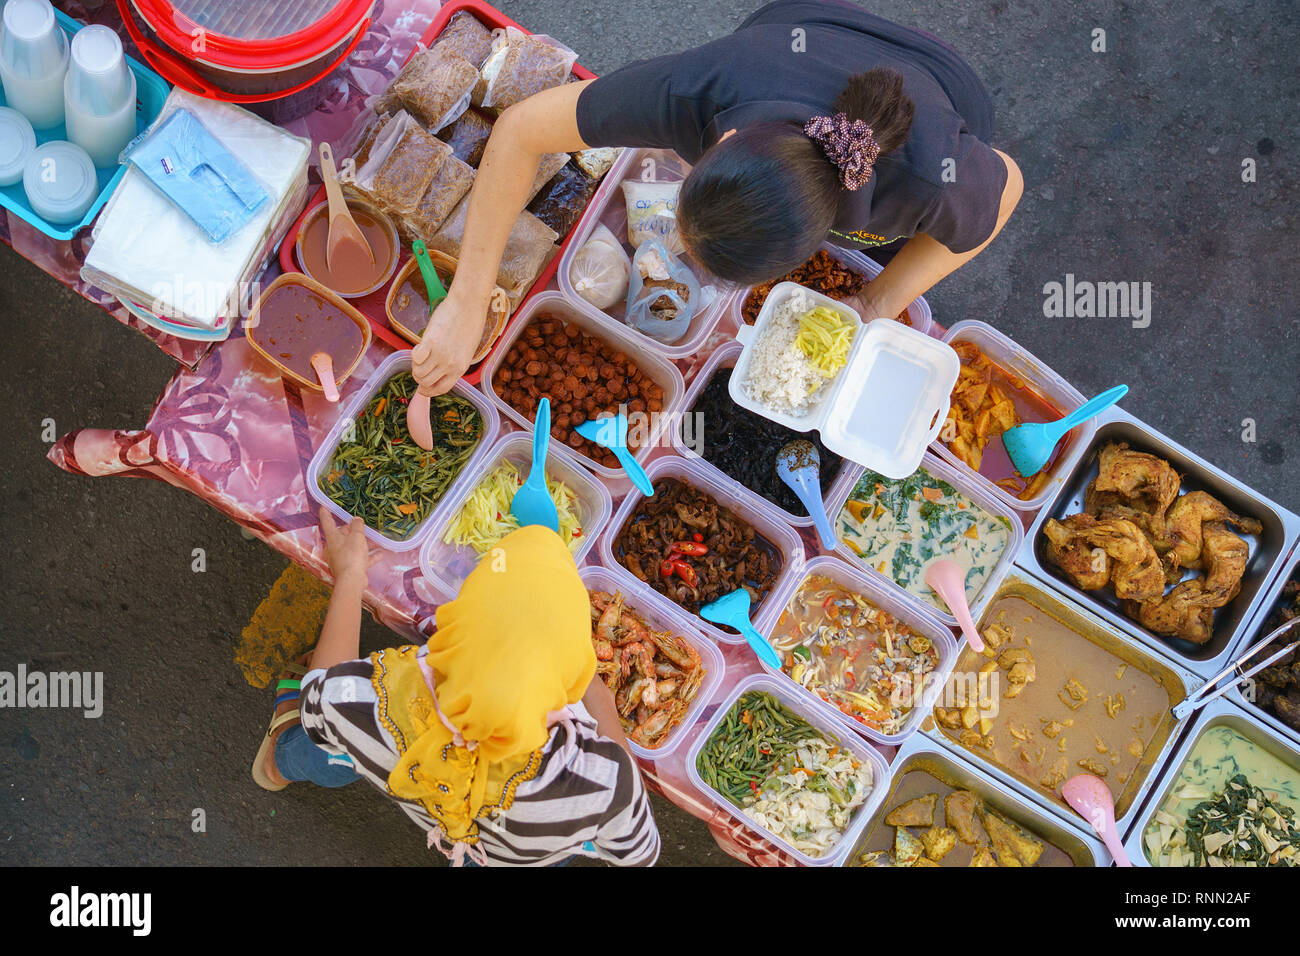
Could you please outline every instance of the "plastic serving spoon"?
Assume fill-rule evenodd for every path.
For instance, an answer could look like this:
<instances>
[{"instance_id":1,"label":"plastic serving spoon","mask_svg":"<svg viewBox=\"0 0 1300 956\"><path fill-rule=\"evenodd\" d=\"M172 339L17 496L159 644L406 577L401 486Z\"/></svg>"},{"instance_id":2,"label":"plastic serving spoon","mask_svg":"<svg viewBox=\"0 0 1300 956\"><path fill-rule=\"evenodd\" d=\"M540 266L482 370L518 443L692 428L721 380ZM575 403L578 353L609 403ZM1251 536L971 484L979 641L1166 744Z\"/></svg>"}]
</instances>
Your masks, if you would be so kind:
<instances>
[{"instance_id":1,"label":"plastic serving spoon","mask_svg":"<svg viewBox=\"0 0 1300 956\"><path fill-rule=\"evenodd\" d=\"M332 357L327 352L315 352L311 358L311 364L321 384L326 399L331 402L338 403L340 396L337 387L333 369Z\"/></svg>"},{"instance_id":2,"label":"plastic serving spoon","mask_svg":"<svg viewBox=\"0 0 1300 956\"><path fill-rule=\"evenodd\" d=\"M960 566L953 559L942 558L931 563L925 570L925 582L942 598L958 621L961 631L974 651L982 654L984 645L972 619L966 597L965 586L965 575Z\"/></svg>"},{"instance_id":3,"label":"plastic serving spoon","mask_svg":"<svg viewBox=\"0 0 1300 956\"><path fill-rule=\"evenodd\" d=\"M781 669L781 659L765 638L752 625L749 614L751 602L749 593L741 587L699 608L699 615L708 621L733 627L741 633L763 663L777 670Z\"/></svg>"},{"instance_id":4,"label":"plastic serving spoon","mask_svg":"<svg viewBox=\"0 0 1300 956\"><path fill-rule=\"evenodd\" d=\"M432 449L433 439L430 415L430 395L418 388L416 393L408 403L406 420L408 430L418 446L427 451ZM446 297L447 293L429 257L424 242L417 239L412 245L412 251L424 280L431 311Z\"/></svg>"},{"instance_id":5,"label":"plastic serving spoon","mask_svg":"<svg viewBox=\"0 0 1300 956\"><path fill-rule=\"evenodd\" d=\"M1102 839L1119 867L1132 867L1131 863L1118 835L1112 795L1106 785L1099 777L1089 774L1080 774L1067 779L1062 788L1062 794L1066 802L1089 823Z\"/></svg>"},{"instance_id":6,"label":"plastic serving spoon","mask_svg":"<svg viewBox=\"0 0 1300 956\"><path fill-rule=\"evenodd\" d=\"M819 479L820 458L816 447L809 441L800 439L790 442L778 452L776 467L778 477L794 492L813 519L824 546L827 550L834 550L838 543L827 517Z\"/></svg>"},{"instance_id":7,"label":"plastic serving spoon","mask_svg":"<svg viewBox=\"0 0 1300 956\"><path fill-rule=\"evenodd\" d=\"M531 468L527 480L517 491L511 501L510 510L521 527L532 525L543 525L558 533L559 529L558 511L547 487L545 473L545 463L550 431L550 413L549 398L543 396L540 400L536 413L533 437Z\"/></svg>"},{"instance_id":8,"label":"plastic serving spoon","mask_svg":"<svg viewBox=\"0 0 1300 956\"><path fill-rule=\"evenodd\" d=\"M583 437L613 451L625 471L636 487L647 497L653 496L654 488L643 468L633 457L626 447L627 421L625 414L619 413L615 415L586 421L576 427L575 431Z\"/></svg>"},{"instance_id":9,"label":"plastic serving spoon","mask_svg":"<svg viewBox=\"0 0 1300 956\"><path fill-rule=\"evenodd\" d=\"M1126 395L1129 388L1125 385L1118 385L1100 394L1057 421L1045 423L1025 423L1003 432L1001 438L1012 463L1021 476L1028 478L1040 471L1047 463L1056 445L1069 430L1095 416L1116 403Z\"/></svg>"},{"instance_id":10,"label":"plastic serving spoon","mask_svg":"<svg viewBox=\"0 0 1300 956\"><path fill-rule=\"evenodd\" d=\"M331 148L327 142L321 142L319 146L320 167L327 193L329 221L326 248L326 262L331 272L336 272L336 265L349 257L367 258L372 264L375 260L373 250L355 221L347 205L338 181Z\"/></svg>"}]
</instances>

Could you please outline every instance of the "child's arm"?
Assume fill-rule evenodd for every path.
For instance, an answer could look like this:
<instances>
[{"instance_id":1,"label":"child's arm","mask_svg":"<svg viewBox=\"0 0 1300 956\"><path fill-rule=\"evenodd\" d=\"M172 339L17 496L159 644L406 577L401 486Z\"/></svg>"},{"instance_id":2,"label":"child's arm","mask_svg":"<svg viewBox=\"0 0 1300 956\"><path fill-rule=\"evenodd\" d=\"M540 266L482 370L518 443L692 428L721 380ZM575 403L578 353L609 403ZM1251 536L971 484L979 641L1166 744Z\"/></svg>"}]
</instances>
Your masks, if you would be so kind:
<instances>
[{"instance_id":1,"label":"child's arm","mask_svg":"<svg viewBox=\"0 0 1300 956\"><path fill-rule=\"evenodd\" d=\"M334 587L319 641L311 657L310 669L327 668L358 657L362 607L362 595L367 582L368 551L361 518L356 518L344 529L338 528L328 510L322 506L320 513L321 527L324 535L326 554L334 580Z\"/></svg>"}]
</instances>

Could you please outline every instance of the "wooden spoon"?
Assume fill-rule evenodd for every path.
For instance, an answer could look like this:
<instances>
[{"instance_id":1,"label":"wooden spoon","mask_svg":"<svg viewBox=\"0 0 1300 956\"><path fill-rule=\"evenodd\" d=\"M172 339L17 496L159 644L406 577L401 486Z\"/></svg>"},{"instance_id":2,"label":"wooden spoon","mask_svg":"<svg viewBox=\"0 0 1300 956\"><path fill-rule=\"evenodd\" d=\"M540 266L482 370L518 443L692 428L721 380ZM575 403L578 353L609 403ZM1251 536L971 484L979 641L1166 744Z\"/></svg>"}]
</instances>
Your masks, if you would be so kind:
<instances>
[{"instance_id":1,"label":"wooden spoon","mask_svg":"<svg viewBox=\"0 0 1300 956\"><path fill-rule=\"evenodd\" d=\"M375 258L373 250L351 214L338 181L331 148L328 143L322 141L319 145L320 166L328 198L329 223L326 250L327 266L333 274L338 268L347 257L365 258L374 264Z\"/></svg>"}]
</instances>

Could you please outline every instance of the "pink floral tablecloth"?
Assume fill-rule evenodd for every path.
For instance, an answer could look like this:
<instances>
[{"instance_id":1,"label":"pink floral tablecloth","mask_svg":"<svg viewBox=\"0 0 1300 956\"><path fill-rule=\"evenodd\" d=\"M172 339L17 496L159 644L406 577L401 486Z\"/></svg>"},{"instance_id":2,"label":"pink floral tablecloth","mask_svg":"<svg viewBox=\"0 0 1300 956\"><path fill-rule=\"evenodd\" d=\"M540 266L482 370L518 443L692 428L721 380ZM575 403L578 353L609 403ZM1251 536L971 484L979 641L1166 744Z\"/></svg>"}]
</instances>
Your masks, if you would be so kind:
<instances>
[{"instance_id":1,"label":"pink floral tablecloth","mask_svg":"<svg viewBox=\"0 0 1300 956\"><path fill-rule=\"evenodd\" d=\"M182 365L159 398L147 423L139 430L80 429L62 437L49 452L50 460L68 472L92 476L117 475L160 479L199 496L267 544L323 579L328 577L316 509L306 490L306 468L341 407L282 379L255 356L239 327L227 341L213 346L176 339L139 323L106 294L82 282L78 273L88 247L88 230L69 242L52 241L15 217L5 217L0 236L25 257L150 339ZM379 1L374 25L323 104L310 116L287 125L293 132L332 143L350 133L367 96L384 88L440 7L437 0ZM365 603L377 620L410 640L428 633L436 606L450 596L439 593L420 573L417 550L401 554L374 548ZM665 760L641 762L651 785L683 810L706 821L720 847L735 858L754 865L795 865L793 860L691 787L684 770L688 740ZM752 653L744 646L724 646L728 671L714 699L719 701L739 679L760 669ZM391 350L377 340L342 390L345 402ZM59 6L79 19L119 26L114 6L66 2ZM723 327L694 358L678 364L687 378L733 330ZM716 709L710 706L702 711L695 733ZM818 548L812 533L805 535L810 554ZM611 489L617 500L627 490Z\"/></svg>"}]
</instances>

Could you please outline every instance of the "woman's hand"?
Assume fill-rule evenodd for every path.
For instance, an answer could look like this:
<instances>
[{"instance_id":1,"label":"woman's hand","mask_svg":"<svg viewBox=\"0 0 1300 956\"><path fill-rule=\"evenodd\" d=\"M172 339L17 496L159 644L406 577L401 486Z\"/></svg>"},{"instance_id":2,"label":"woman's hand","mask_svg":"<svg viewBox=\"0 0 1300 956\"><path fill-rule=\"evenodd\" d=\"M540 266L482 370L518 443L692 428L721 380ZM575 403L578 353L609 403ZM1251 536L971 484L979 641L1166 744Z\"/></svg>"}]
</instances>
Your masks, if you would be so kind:
<instances>
[{"instance_id":1,"label":"woman's hand","mask_svg":"<svg viewBox=\"0 0 1300 956\"><path fill-rule=\"evenodd\" d=\"M449 291L448 295L435 309L418 345L412 351L413 375L425 393L431 395L440 395L449 391L469 367L482 337L488 311L488 303L478 303L470 297Z\"/></svg>"},{"instance_id":2,"label":"woman's hand","mask_svg":"<svg viewBox=\"0 0 1300 956\"><path fill-rule=\"evenodd\" d=\"M334 515L323 505L319 515L325 546L326 556L336 587L343 583L358 583L364 587L367 578L368 560L368 549L362 518L354 517L349 524L341 528L336 525Z\"/></svg>"}]
</instances>

